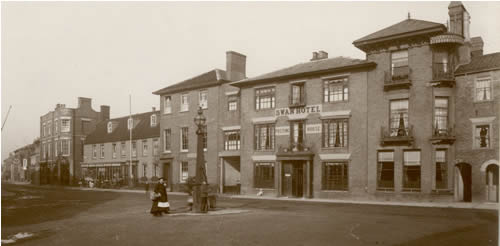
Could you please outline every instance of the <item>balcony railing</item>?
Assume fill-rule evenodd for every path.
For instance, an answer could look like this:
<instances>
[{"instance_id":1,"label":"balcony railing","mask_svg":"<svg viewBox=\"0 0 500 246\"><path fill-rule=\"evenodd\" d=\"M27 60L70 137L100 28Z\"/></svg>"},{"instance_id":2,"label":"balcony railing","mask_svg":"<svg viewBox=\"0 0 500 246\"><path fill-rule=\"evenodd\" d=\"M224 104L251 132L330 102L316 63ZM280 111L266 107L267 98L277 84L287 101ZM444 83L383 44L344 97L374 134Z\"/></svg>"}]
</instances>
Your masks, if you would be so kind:
<instances>
[{"instance_id":1,"label":"balcony railing","mask_svg":"<svg viewBox=\"0 0 500 246\"><path fill-rule=\"evenodd\" d=\"M392 69L392 71L385 71L384 90L386 91L396 89L408 89L411 85L411 69L407 66L403 67L396 67Z\"/></svg>"},{"instance_id":2,"label":"balcony railing","mask_svg":"<svg viewBox=\"0 0 500 246\"><path fill-rule=\"evenodd\" d=\"M433 86L440 87L453 87L455 83L455 81L453 71L453 67L451 64L447 63L434 63L432 67L433 69Z\"/></svg>"},{"instance_id":3,"label":"balcony railing","mask_svg":"<svg viewBox=\"0 0 500 246\"><path fill-rule=\"evenodd\" d=\"M306 105L305 94L301 94L301 95L297 97L298 96L289 96L289 107L302 107Z\"/></svg>"},{"instance_id":4,"label":"balcony railing","mask_svg":"<svg viewBox=\"0 0 500 246\"><path fill-rule=\"evenodd\" d=\"M444 129L433 128L433 131L432 136L430 139L430 141L434 144L453 144L456 139L454 131L455 130L451 127Z\"/></svg>"},{"instance_id":5,"label":"balcony railing","mask_svg":"<svg viewBox=\"0 0 500 246\"><path fill-rule=\"evenodd\" d=\"M388 129L384 127L381 127L381 144L382 146L391 145L406 145L410 146L412 145L414 140L413 133L413 126L409 124L409 127L405 128L390 128Z\"/></svg>"}]
</instances>

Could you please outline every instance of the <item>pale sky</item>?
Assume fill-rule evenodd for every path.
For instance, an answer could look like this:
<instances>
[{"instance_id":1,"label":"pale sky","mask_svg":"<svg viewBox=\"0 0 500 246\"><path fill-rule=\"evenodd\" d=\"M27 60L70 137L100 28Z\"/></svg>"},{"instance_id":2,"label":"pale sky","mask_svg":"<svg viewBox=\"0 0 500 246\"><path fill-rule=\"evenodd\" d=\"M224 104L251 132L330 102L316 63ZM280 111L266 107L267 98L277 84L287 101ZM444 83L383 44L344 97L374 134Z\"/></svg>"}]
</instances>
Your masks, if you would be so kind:
<instances>
[{"instance_id":1,"label":"pale sky","mask_svg":"<svg viewBox=\"0 0 500 246\"><path fill-rule=\"evenodd\" d=\"M154 106L158 108L159 96L151 95L154 91L216 68L225 69L225 51L232 50L245 54L247 58L247 76L251 77L309 60L313 51L324 50L329 53L329 57L344 56L363 59L366 55L351 44L354 40L406 19L409 11L414 19L445 23L448 18L447 2L227 2L40 2L1 2L1 109L2 123L5 118L10 104L12 109L2 132L2 159L6 158L9 152L30 143L39 136L39 126L40 116L54 109L58 102L70 107L76 107L79 96L92 98L93 109L98 110L102 104L111 106L111 118L128 115L129 109L128 97L132 94L132 113L148 112ZM471 17L471 36L483 36L485 53L500 52L500 2L463 2Z\"/></svg>"}]
</instances>

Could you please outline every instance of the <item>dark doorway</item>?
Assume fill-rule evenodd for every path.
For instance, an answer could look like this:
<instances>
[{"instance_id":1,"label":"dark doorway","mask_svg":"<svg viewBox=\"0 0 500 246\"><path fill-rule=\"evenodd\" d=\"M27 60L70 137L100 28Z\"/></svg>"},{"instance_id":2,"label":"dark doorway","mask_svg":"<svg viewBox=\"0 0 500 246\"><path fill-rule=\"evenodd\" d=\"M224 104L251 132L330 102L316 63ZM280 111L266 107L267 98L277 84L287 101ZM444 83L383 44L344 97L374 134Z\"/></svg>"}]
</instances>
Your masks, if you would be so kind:
<instances>
[{"instance_id":1,"label":"dark doorway","mask_svg":"<svg viewBox=\"0 0 500 246\"><path fill-rule=\"evenodd\" d=\"M167 188L170 188L171 186L171 184L172 180L171 182L170 171L170 162L165 162L163 165L163 175L162 177L167 180L166 184L167 182Z\"/></svg>"},{"instance_id":2,"label":"dark doorway","mask_svg":"<svg viewBox=\"0 0 500 246\"><path fill-rule=\"evenodd\" d=\"M288 162L283 162L283 166L282 185L283 188L282 193L284 196L291 197L303 197L304 193L303 191L304 185L304 176L303 161L286 161Z\"/></svg>"},{"instance_id":3,"label":"dark doorway","mask_svg":"<svg viewBox=\"0 0 500 246\"><path fill-rule=\"evenodd\" d=\"M458 192L463 192L463 201L466 202L471 202L472 200L472 186L471 188L472 182L471 172L472 170L471 165L466 163L460 163L455 166L458 168L463 184L463 191L458 190L460 191Z\"/></svg>"}]
</instances>

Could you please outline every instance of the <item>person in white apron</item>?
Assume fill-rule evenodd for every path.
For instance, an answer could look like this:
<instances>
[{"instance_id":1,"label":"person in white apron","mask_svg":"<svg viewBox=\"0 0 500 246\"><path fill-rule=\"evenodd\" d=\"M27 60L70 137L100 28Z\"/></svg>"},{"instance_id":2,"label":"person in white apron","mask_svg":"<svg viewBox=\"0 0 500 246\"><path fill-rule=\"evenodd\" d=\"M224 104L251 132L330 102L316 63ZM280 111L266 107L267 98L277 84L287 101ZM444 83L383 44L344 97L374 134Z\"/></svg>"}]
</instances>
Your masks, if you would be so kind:
<instances>
[{"instance_id":1,"label":"person in white apron","mask_svg":"<svg viewBox=\"0 0 500 246\"><path fill-rule=\"evenodd\" d=\"M150 212L155 216L160 216L164 213L168 214L169 212L169 205L167 193L166 188L166 183L164 180L164 178L160 178L158 183L156 185L154 191L153 202L152 207Z\"/></svg>"}]
</instances>

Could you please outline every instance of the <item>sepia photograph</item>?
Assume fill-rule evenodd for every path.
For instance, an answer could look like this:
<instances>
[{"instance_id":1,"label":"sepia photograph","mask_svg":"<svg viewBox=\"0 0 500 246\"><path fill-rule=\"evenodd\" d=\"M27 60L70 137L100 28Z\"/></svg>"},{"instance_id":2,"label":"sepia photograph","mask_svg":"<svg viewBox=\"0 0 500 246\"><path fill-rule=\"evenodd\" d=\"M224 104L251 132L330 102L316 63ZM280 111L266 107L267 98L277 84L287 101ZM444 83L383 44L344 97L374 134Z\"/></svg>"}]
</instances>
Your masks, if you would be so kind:
<instances>
[{"instance_id":1,"label":"sepia photograph","mask_svg":"<svg viewBox=\"0 0 500 246\"><path fill-rule=\"evenodd\" d=\"M495 246L499 245L500 61L500 1L459 1L141 1L1 1L1 42L1 245L118 245L287 245L409 245Z\"/></svg>"}]
</instances>

